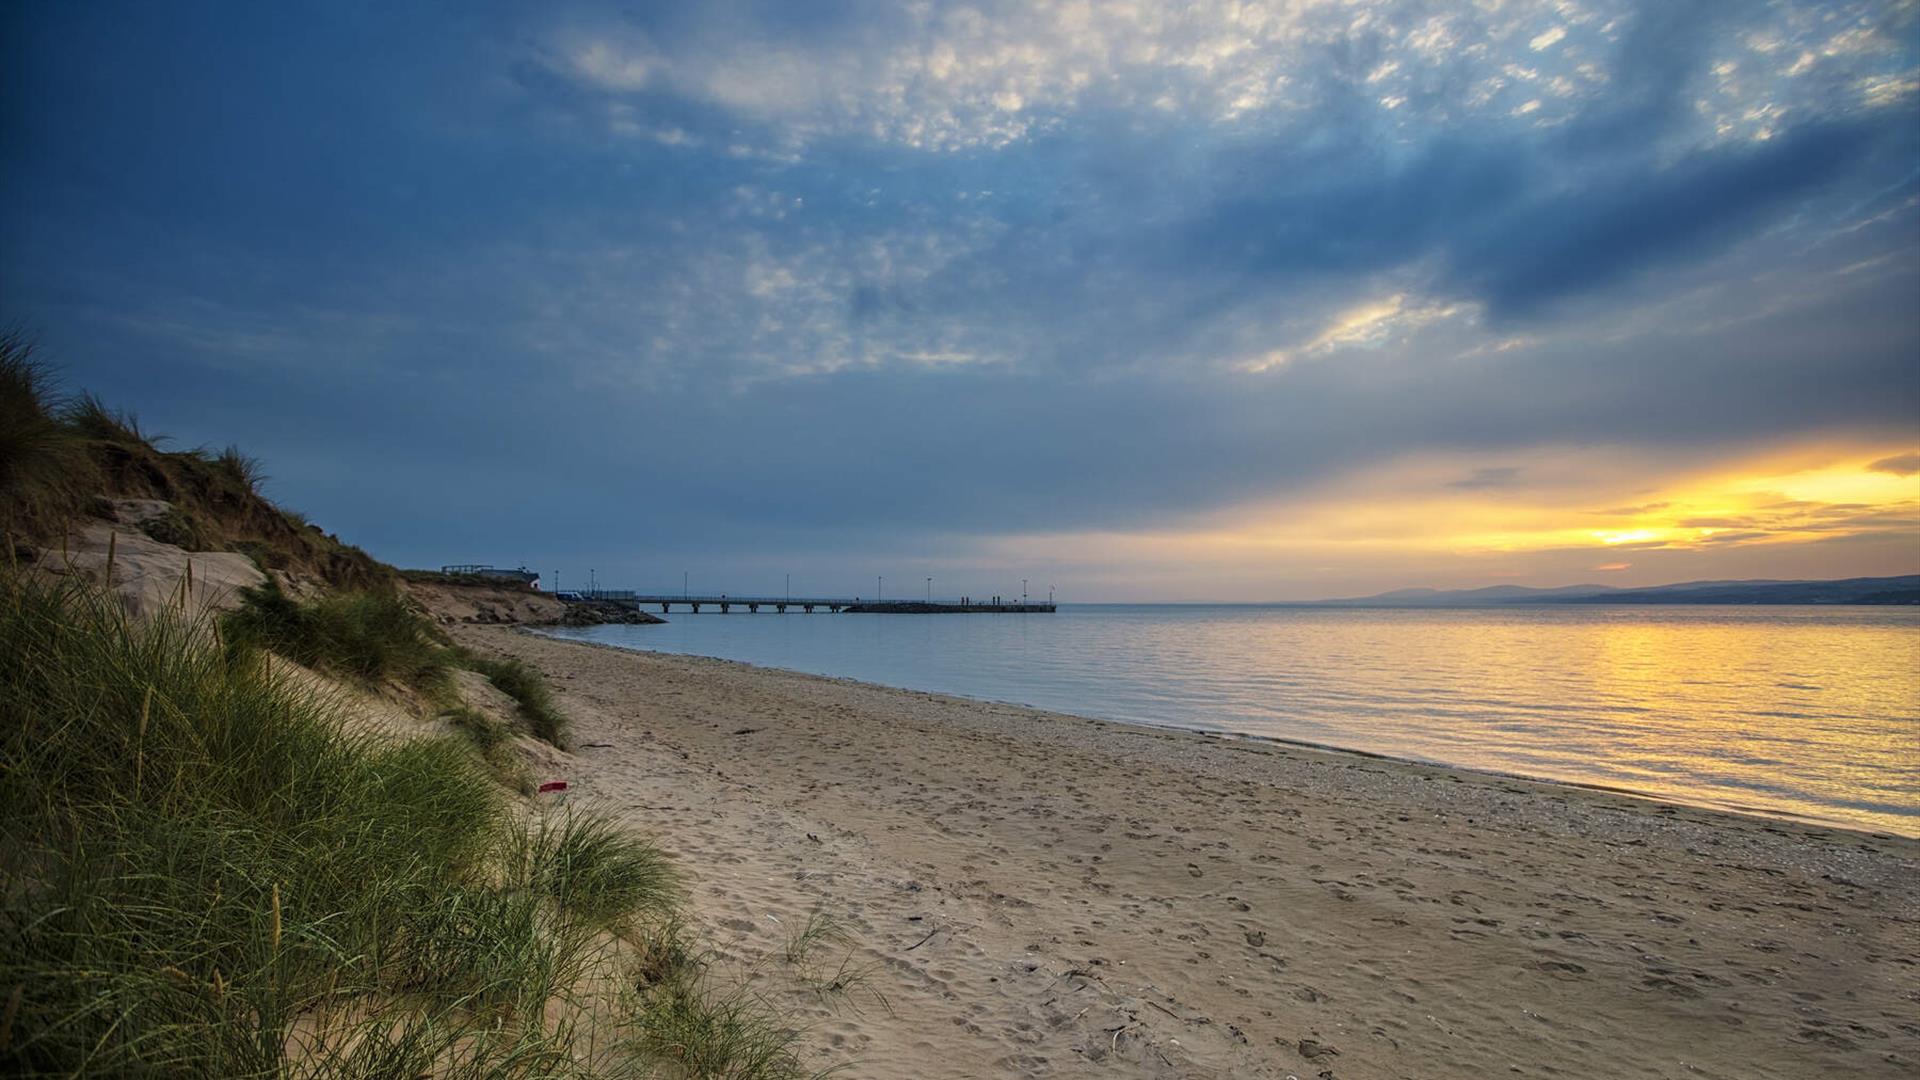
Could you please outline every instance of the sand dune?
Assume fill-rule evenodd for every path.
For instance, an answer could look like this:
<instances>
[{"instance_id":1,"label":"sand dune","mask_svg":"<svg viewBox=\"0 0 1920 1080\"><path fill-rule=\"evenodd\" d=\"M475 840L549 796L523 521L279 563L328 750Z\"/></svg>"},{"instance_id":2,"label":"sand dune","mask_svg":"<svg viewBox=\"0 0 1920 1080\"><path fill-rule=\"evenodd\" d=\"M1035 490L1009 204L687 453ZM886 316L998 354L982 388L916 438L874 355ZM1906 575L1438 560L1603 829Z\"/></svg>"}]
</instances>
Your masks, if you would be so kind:
<instances>
[{"instance_id":1,"label":"sand dune","mask_svg":"<svg viewBox=\"0 0 1920 1080\"><path fill-rule=\"evenodd\" d=\"M550 674L577 731L569 797L610 809L658 837L689 871L694 910L723 948L714 977L739 980L807 1024L810 1060L864 1077L1085 1076L1217 1077L1893 1077L1920 1070L1920 843L1355 756L1125 726L700 659L626 653L501 629L458 627L463 642L528 658ZM795 926L817 909L838 920L852 936L791 966L782 955Z\"/></svg>"}]
</instances>

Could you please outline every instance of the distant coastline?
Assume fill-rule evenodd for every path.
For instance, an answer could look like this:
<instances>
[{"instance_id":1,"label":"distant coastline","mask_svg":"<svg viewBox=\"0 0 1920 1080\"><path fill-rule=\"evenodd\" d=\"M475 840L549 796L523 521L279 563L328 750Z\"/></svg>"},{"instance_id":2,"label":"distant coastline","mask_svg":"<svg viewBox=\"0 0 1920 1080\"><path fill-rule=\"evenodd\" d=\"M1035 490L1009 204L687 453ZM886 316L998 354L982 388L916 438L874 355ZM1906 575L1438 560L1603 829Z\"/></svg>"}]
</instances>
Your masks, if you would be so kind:
<instances>
[{"instance_id":1,"label":"distant coastline","mask_svg":"<svg viewBox=\"0 0 1920 1080\"><path fill-rule=\"evenodd\" d=\"M1404 589L1363 597L1283 602L1290 606L1325 607L1472 607L1550 604L1631 605L1838 605L1887 606L1920 604L1920 574L1826 580L1736 580L1698 581L1634 588L1590 584L1550 588L1499 586L1465 590Z\"/></svg>"}]
</instances>

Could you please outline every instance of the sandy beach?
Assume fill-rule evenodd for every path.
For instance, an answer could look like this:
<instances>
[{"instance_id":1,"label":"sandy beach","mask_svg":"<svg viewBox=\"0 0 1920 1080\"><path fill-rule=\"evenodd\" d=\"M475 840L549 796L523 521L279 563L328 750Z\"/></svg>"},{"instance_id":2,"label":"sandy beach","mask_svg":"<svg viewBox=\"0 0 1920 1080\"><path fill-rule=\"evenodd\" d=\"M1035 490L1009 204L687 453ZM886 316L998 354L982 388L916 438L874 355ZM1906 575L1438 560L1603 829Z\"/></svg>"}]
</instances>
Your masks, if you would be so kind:
<instances>
[{"instance_id":1,"label":"sandy beach","mask_svg":"<svg viewBox=\"0 0 1920 1080\"><path fill-rule=\"evenodd\" d=\"M767 997L804 1028L809 1063L861 1077L1096 1076L1207 1077L1886 1077L1920 1075L1920 841L1663 804L1597 791L1275 744L1121 725L696 658L626 652L498 627L457 626L455 637L479 652L519 656L546 671L575 727L576 750L555 763L574 802L606 809L656 838L683 866L696 920L719 947L712 974ZM794 966L784 958L791 936L817 910L847 931Z\"/></svg>"}]
</instances>

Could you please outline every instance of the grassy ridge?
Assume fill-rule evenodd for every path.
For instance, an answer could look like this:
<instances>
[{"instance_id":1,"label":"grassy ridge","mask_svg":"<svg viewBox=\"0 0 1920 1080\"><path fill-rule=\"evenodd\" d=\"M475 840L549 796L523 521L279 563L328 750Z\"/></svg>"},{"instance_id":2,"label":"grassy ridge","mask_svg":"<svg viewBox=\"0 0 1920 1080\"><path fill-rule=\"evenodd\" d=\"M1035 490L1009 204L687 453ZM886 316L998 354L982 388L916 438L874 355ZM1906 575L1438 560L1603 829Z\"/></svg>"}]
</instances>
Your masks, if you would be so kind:
<instances>
[{"instance_id":1,"label":"grassy ridge","mask_svg":"<svg viewBox=\"0 0 1920 1080\"><path fill-rule=\"evenodd\" d=\"M748 1002L705 994L678 925L672 870L654 848L595 816L516 816L460 740L380 741L343 732L337 705L276 674L268 653L219 641L213 626L173 611L136 624L104 595L72 583L44 583L10 570L0 574L0 996L0 1071L10 1075L451 1076L684 1075L787 1077L801 1075L787 1033Z\"/></svg>"},{"instance_id":2,"label":"grassy ridge","mask_svg":"<svg viewBox=\"0 0 1920 1080\"><path fill-rule=\"evenodd\" d=\"M642 845L596 850L592 883L614 883L625 907L569 889L571 840L517 827L463 745L442 740L380 744L343 735L331 707L276 678L265 655L218 649L204 627L176 615L134 625L97 596L10 579L0 600L0 706L5 722L0 818L4 818L5 982L22 992L5 1056L17 1072L111 1074L145 1069L233 1076L272 1074L299 1018L358 1016L343 1032L316 1025L306 1036L308 1059L354 1069L378 1059L426 1065L468 1039L474 1063L564 1056L565 1046L538 1026L538 1006L586 964L595 931L668 902L660 860ZM398 1030L376 1038L371 1017Z\"/></svg>"},{"instance_id":3,"label":"grassy ridge","mask_svg":"<svg viewBox=\"0 0 1920 1080\"><path fill-rule=\"evenodd\" d=\"M241 608L222 617L221 630L233 646L263 648L312 667L375 685L392 680L416 689L437 703L456 726L471 733L484 749L490 749L510 734L459 701L447 677L455 667L477 672L514 700L529 733L559 748L566 746L567 720L555 705L543 675L519 660L483 658L453 644L400 593L392 589L334 593L305 603L291 598L271 580L265 586L243 590Z\"/></svg>"},{"instance_id":4,"label":"grassy ridge","mask_svg":"<svg viewBox=\"0 0 1920 1080\"><path fill-rule=\"evenodd\" d=\"M786 1080L804 1075L789 1030L751 997L713 991L682 924L672 868L654 847L595 814L542 813L511 800L483 766L512 734L453 693L451 669L472 666L517 700L527 728L559 744L565 724L538 672L511 661L481 661L454 647L394 589L395 572L259 496L260 466L238 451L161 453L130 418L87 396L62 403L21 340L0 334L0 683L0 1075L276 1077L717 1077ZM269 586L223 622L170 609L135 622L105 590L76 578L44 579L15 561L109 506L106 496L165 498L173 509L144 526L157 539L193 550L244 550L264 567L307 572L336 590L302 603ZM407 683L469 736L396 740L350 732L344 703L295 678L276 653L354 681Z\"/></svg>"},{"instance_id":5,"label":"grassy ridge","mask_svg":"<svg viewBox=\"0 0 1920 1080\"><path fill-rule=\"evenodd\" d=\"M192 551L227 550L245 553L264 568L311 576L336 588L362 590L390 587L397 579L393 570L293 513L277 507L259 492L265 477L260 464L235 448L162 451L157 444L165 440L142 431L132 414L116 411L89 394L63 397L25 339L0 332L0 532L13 542L57 546L61 535L86 519L110 514L112 498L159 499L173 506L164 516L141 526L154 538Z\"/></svg>"},{"instance_id":6,"label":"grassy ridge","mask_svg":"<svg viewBox=\"0 0 1920 1080\"><path fill-rule=\"evenodd\" d=\"M228 641L237 646L269 650L309 666L372 684L393 680L423 690L436 689L456 658L434 627L393 590L333 593L308 602L293 599L271 580L264 586L242 590L242 606L222 618L221 628Z\"/></svg>"}]
</instances>

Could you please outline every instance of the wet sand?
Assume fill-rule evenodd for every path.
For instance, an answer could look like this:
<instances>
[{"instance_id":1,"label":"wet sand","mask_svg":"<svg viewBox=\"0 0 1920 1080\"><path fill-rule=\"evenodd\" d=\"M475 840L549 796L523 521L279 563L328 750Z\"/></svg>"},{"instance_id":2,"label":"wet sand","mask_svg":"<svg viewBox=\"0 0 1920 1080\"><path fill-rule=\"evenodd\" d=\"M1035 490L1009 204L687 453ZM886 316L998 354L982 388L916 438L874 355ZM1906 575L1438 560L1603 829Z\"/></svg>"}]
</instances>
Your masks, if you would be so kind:
<instances>
[{"instance_id":1,"label":"wet sand","mask_svg":"<svg viewBox=\"0 0 1920 1080\"><path fill-rule=\"evenodd\" d=\"M697 658L626 652L499 628L461 626L453 633L476 650L516 655L547 671L575 728L568 799L606 809L656 838L685 868L694 915L719 950L713 972L762 994L804 1027L808 1063L862 1077L1093 1076L1212 1077L1920 1077L1920 841L1673 805L1599 791L1275 744L1143 728ZM784 955L792 932L820 910L850 933L792 965Z\"/></svg>"}]
</instances>

